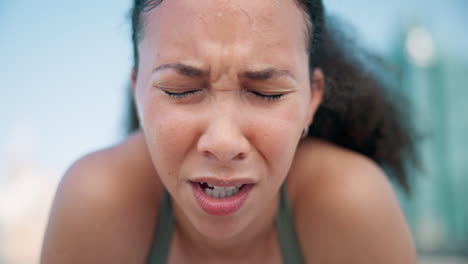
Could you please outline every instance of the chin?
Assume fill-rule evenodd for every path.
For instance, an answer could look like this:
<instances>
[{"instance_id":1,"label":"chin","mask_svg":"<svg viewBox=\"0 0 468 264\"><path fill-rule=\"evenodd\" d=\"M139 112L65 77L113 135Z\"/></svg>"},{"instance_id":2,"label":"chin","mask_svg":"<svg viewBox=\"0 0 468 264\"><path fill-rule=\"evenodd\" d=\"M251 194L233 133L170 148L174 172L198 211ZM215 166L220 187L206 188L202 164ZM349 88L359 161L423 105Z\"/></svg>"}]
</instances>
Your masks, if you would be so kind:
<instances>
[{"instance_id":1,"label":"chin","mask_svg":"<svg viewBox=\"0 0 468 264\"><path fill-rule=\"evenodd\" d=\"M230 240L236 237L244 230L245 230L249 222L248 220L249 216L243 215L245 216L234 217L230 217L227 219L214 219L210 216L197 219L192 223L195 227L199 233L213 241L225 241Z\"/></svg>"}]
</instances>

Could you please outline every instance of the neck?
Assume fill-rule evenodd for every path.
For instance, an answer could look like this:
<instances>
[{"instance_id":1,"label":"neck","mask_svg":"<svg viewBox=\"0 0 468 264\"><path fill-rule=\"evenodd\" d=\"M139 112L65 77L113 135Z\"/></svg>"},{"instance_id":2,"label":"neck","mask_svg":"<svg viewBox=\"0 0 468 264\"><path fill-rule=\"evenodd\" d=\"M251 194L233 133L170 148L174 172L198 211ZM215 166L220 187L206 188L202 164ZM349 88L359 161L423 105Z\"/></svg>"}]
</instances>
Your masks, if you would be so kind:
<instances>
[{"instance_id":1,"label":"neck","mask_svg":"<svg viewBox=\"0 0 468 264\"><path fill-rule=\"evenodd\" d=\"M220 237L216 237L216 234L205 234L199 231L192 221L188 218L177 204L173 202L174 213L176 218L175 239L184 252L192 257L198 257L208 259L220 258L221 259L246 257L260 250L267 249L275 239L275 217L278 209L279 193L262 208L258 207L251 221L240 230L234 234ZM229 232L230 229L226 226L223 233ZM223 222L223 219L218 220Z\"/></svg>"}]
</instances>

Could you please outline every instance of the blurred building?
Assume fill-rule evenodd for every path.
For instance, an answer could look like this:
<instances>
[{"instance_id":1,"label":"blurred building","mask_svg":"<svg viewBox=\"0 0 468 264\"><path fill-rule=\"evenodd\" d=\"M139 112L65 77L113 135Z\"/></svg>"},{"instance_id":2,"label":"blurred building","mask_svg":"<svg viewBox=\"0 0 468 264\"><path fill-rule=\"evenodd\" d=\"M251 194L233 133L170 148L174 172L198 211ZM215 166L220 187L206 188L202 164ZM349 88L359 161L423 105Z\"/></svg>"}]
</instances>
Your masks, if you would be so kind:
<instances>
[{"instance_id":1,"label":"blurred building","mask_svg":"<svg viewBox=\"0 0 468 264\"><path fill-rule=\"evenodd\" d=\"M397 66L399 78L396 86L400 93L409 99L412 117L413 125L417 132L419 140L418 149L422 165L422 170L413 169L411 175L414 179L414 190L410 198L404 198L403 206L410 223L419 250L424 254L459 254L464 255L468 254L468 198L464 189L468 186L468 161L467 156L468 136L468 105L465 101L468 97L468 65L467 61L452 53L450 49L445 49L432 37L431 29L423 24L410 24L401 27L390 59Z\"/></svg>"}]
</instances>

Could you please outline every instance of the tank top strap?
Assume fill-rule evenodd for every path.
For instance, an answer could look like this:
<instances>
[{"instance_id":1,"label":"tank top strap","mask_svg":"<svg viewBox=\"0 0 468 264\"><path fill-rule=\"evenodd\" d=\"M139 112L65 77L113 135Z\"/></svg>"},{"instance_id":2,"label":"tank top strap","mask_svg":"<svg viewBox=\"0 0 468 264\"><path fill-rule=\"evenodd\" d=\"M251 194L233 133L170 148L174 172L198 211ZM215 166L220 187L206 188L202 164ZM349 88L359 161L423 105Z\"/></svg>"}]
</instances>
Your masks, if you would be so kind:
<instances>
[{"instance_id":1,"label":"tank top strap","mask_svg":"<svg viewBox=\"0 0 468 264\"><path fill-rule=\"evenodd\" d=\"M299 264L304 263L303 257L301 252L296 233L294 228L293 213L289 201L286 188L286 183L282 184L280 192L281 192L279 205L278 212L276 218L276 224L283 262L284 263L292 263Z\"/></svg>"},{"instance_id":2,"label":"tank top strap","mask_svg":"<svg viewBox=\"0 0 468 264\"><path fill-rule=\"evenodd\" d=\"M166 264L168 261L168 257L170 249L171 241L174 225L174 218L172 210L171 203L170 194L164 189L163 195L160 206L154 238L147 261L147 264Z\"/></svg>"}]
</instances>

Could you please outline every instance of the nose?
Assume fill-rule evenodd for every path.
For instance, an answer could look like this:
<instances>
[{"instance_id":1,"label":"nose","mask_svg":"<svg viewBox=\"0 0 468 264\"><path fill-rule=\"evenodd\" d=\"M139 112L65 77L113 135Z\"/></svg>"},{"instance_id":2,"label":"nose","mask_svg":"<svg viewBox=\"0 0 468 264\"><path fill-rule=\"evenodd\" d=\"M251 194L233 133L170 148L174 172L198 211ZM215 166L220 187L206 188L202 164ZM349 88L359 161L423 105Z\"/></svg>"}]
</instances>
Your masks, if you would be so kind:
<instances>
[{"instance_id":1,"label":"nose","mask_svg":"<svg viewBox=\"0 0 468 264\"><path fill-rule=\"evenodd\" d=\"M250 143L242 131L241 125L230 115L224 115L220 113L213 113L217 116L212 119L207 126L206 129L200 138L197 145L197 149L201 155L207 158L214 159L220 162L227 163L234 161L240 161L244 160L248 157L251 150Z\"/></svg>"}]
</instances>

